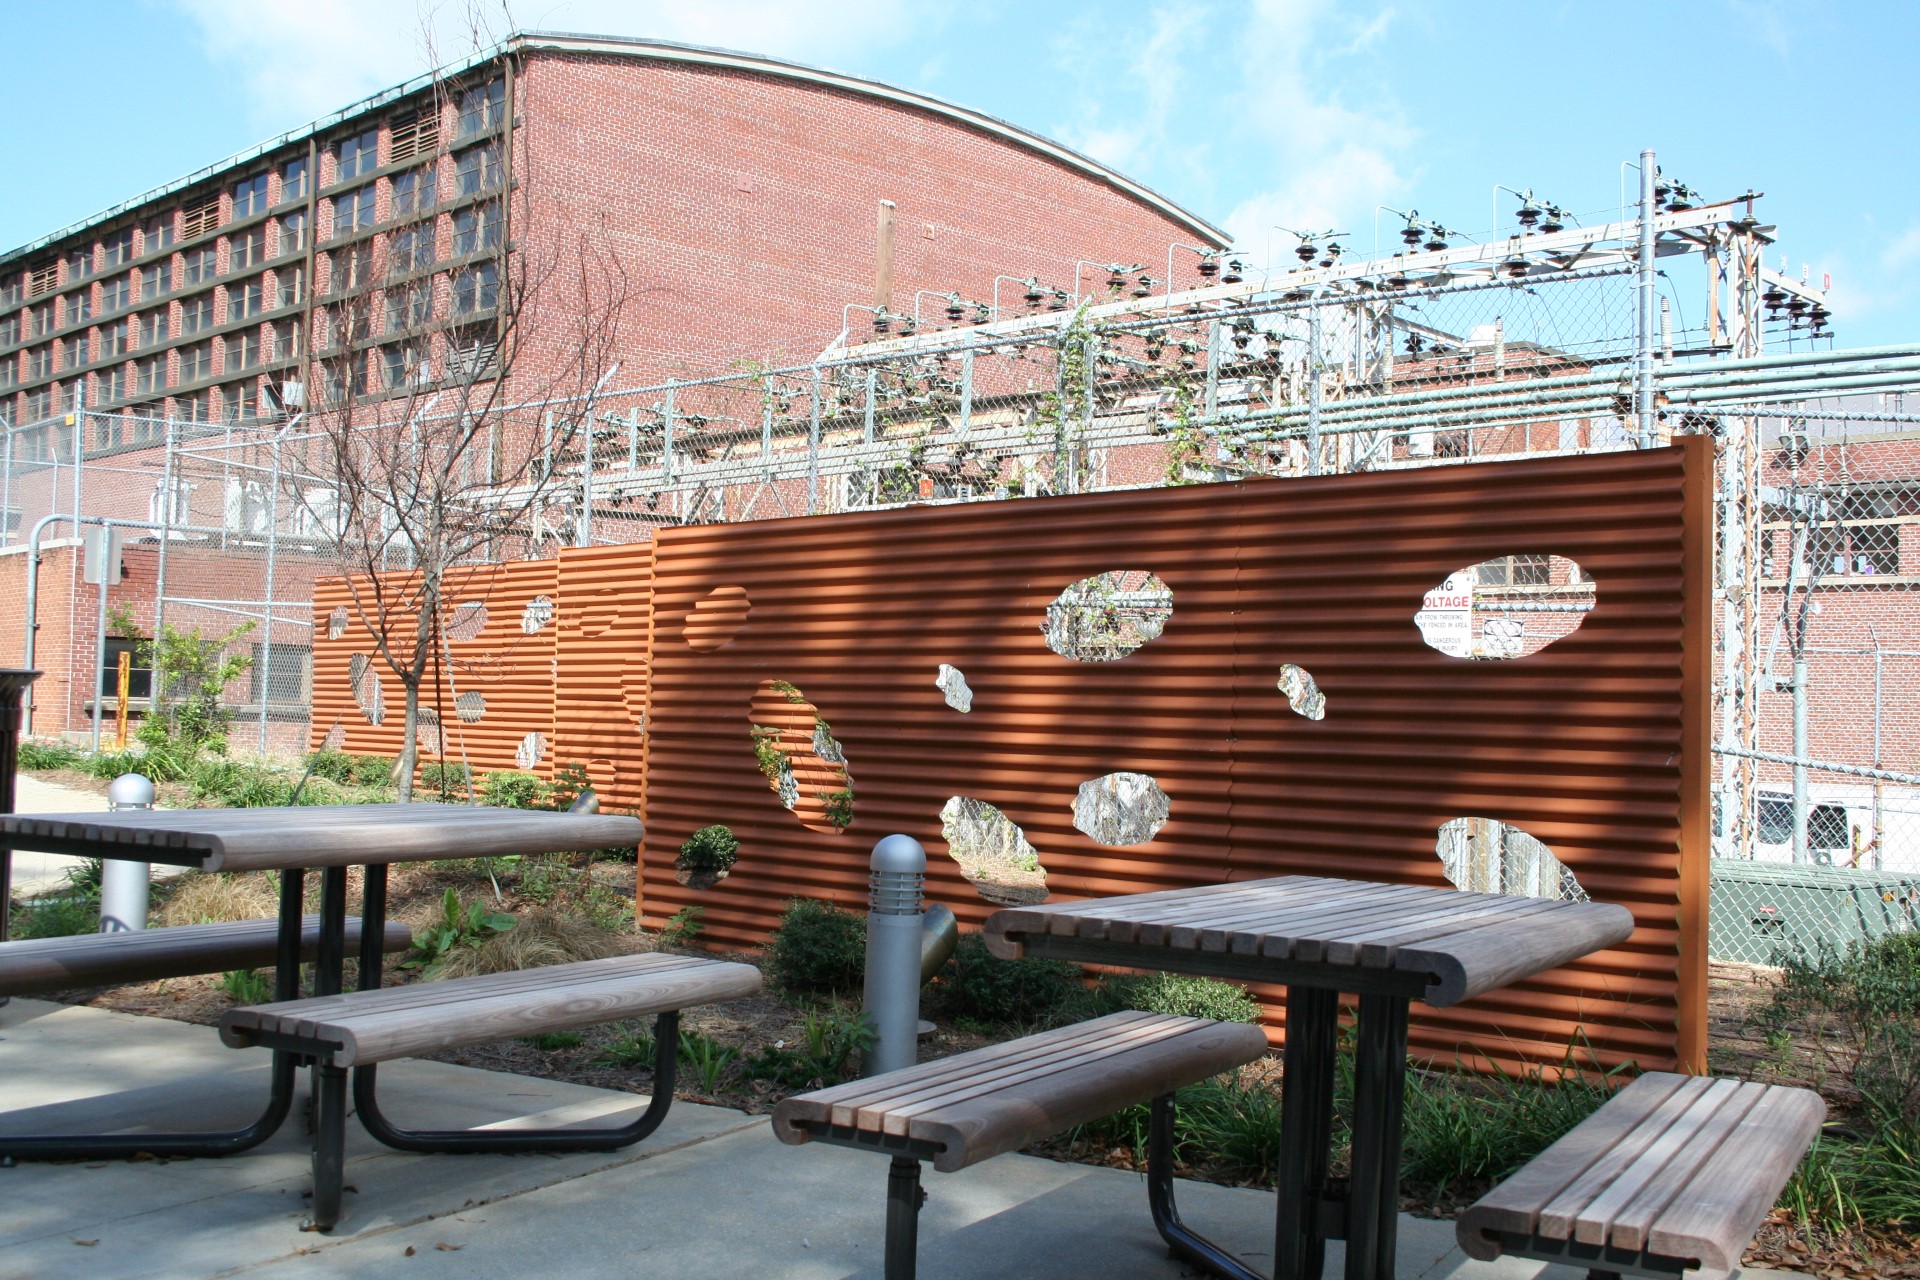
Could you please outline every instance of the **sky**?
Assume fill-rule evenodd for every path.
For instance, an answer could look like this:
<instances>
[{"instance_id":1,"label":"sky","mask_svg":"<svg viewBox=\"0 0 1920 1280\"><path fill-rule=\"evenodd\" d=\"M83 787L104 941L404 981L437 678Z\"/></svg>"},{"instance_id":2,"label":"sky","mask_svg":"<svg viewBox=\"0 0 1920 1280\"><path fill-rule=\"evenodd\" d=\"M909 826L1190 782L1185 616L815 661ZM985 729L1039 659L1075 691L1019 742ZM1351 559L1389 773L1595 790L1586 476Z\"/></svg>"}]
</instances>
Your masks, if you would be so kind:
<instances>
[{"instance_id":1,"label":"sky","mask_svg":"<svg viewBox=\"0 0 1920 1280\"><path fill-rule=\"evenodd\" d=\"M1818 5L1777 0L1481 0L1471 5L1345 0L520 0L472 5L457 0L0 0L8 37L11 112L0 118L0 251L18 246L386 87L471 50L475 28L496 37L517 28L633 35L738 49L882 80L982 111L1076 147L1230 232L1254 260L1285 257L1293 242L1279 228L1348 231L1350 257L1370 252L1380 205L1483 234L1495 218L1496 185L1532 190L1592 223L1618 214L1624 162L1653 147L1665 172L1714 200L1761 191L1760 217L1780 230L1768 264L1831 279L1837 346L1867 346L1920 339L1920 167L1910 161L1920 3L1890 0ZM1391 245L1397 221L1380 213L1380 235ZM1517 202L1500 195L1503 222Z\"/></svg>"}]
</instances>

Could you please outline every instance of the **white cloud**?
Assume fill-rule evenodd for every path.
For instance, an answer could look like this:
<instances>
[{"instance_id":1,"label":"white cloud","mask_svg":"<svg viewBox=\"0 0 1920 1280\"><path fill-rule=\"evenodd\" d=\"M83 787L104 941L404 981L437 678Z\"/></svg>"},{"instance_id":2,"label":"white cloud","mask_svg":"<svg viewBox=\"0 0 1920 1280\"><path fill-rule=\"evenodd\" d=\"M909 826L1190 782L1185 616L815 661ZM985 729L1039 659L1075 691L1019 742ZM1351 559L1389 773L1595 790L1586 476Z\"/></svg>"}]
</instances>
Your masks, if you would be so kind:
<instances>
[{"instance_id":1,"label":"white cloud","mask_svg":"<svg viewBox=\"0 0 1920 1280\"><path fill-rule=\"evenodd\" d=\"M298 4L258 0L170 0L198 30L211 62L231 67L247 86L257 125L266 130L293 127L472 51L519 28L635 36L744 50L799 62L829 65L872 49L891 45L946 21L947 6L904 5L883 0L839 0L826 4L797 4L779 0L732 0L694 4L652 0L545 0L513 6L440 0L395 3L391 0L299 0Z\"/></svg>"},{"instance_id":2,"label":"white cloud","mask_svg":"<svg viewBox=\"0 0 1920 1280\"><path fill-rule=\"evenodd\" d=\"M1853 319L1861 319L1908 310L1915 293L1920 291L1920 224L1915 224L1889 239L1875 260L1863 265L1839 255L1812 272L1813 282L1818 283L1822 274L1831 274L1834 283L1828 292L1828 302L1841 324Z\"/></svg>"}]
</instances>

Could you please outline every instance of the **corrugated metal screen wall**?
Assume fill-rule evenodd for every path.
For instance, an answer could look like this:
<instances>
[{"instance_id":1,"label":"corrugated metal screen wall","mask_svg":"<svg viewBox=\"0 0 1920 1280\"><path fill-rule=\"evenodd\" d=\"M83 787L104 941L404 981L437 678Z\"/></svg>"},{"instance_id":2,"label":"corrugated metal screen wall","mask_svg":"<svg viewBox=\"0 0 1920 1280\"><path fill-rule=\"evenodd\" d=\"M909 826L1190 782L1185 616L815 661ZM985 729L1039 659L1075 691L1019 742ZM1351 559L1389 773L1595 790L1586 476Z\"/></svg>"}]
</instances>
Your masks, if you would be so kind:
<instances>
[{"instance_id":1,"label":"corrugated metal screen wall","mask_svg":"<svg viewBox=\"0 0 1920 1280\"><path fill-rule=\"evenodd\" d=\"M992 910L945 851L941 811L954 796L990 803L1023 829L1058 899L1302 872L1445 886L1437 849L1441 825L1462 817L1499 818L1543 841L1594 898L1630 906L1640 927L1626 945L1453 1010L1417 1009L1414 1047L1432 1056L1559 1062L1569 1049L1652 1068L1703 1059L1710 450L1698 439L1673 449L1292 481L1215 485L664 530L655 546L567 552L559 564L559 760L605 760L616 805L636 804L636 772L645 779L644 909L649 924L697 904L713 945L757 946L795 895L864 905L867 851L882 834L909 832L930 849L929 896L975 924ZM1596 583L1597 601L1578 629L1532 656L1504 662L1455 659L1428 647L1412 620L1425 595L1458 569L1513 554L1566 556ZM1047 608L1071 584L1115 570L1129 587L1151 572L1171 591L1172 613L1159 637L1116 661L1073 661L1048 647ZM844 752L853 821L838 834L807 798L790 810L757 764L753 731L773 697L815 711ZM1152 777L1170 801L1164 825L1144 843L1108 848L1075 827L1080 785L1118 772ZM742 841L734 872L710 889L677 884L672 860L693 830L721 821ZM1309 672L1326 701L1323 719L1297 715L1278 686L1287 663ZM962 674L973 700L962 713L935 684L944 663ZM317 674L338 699L337 660ZM804 733L788 728L781 745L804 754Z\"/></svg>"}]
</instances>

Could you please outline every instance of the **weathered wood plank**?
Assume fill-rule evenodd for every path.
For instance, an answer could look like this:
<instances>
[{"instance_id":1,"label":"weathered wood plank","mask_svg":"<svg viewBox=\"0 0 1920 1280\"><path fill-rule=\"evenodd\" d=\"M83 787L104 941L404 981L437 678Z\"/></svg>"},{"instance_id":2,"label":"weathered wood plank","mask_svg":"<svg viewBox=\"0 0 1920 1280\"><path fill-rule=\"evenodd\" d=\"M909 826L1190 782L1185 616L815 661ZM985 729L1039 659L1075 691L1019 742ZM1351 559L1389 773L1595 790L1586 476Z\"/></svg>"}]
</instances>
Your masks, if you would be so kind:
<instances>
[{"instance_id":1,"label":"weathered wood plank","mask_svg":"<svg viewBox=\"0 0 1920 1280\"><path fill-rule=\"evenodd\" d=\"M1705 1077L1685 1078L1679 1087L1647 1117L1620 1136L1556 1197L1541 1208L1534 1231L1541 1239L1570 1240L1579 1211L1629 1168L1669 1127L1683 1118L1715 1082Z\"/></svg>"},{"instance_id":2,"label":"weathered wood plank","mask_svg":"<svg viewBox=\"0 0 1920 1280\"><path fill-rule=\"evenodd\" d=\"M1604 1186L1592 1190L1582 1203L1572 1208L1571 1238L1584 1244L1606 1244L1615 1218L1643 1191L1659 1182L1667 1174L1670 1164L1689 1145L1699 1140L1718 1112L1733 1103L1740 1089L1737 1081L1717 1078L1624 1167L1617 1170ZM1557 1202L1542 1213L1542 1231L1558 1237Z\"/></svg>"},{"instance_id":3,"label":"weathered wood plank","mask_svg":"<svg viewBox=\"0 0 1920 1280\"><path fill-rule=\"evenodd\" d=\"M0 944L0 995L32 995L92 986L128 983L272 966L276 956L277 921L269 919L31 940L10 940ZM303 919L301 959L310 962L318 957L319 917L311 915ZM390 954L408 949L412 935L403 924L387 924L382 949ZM361 931L359 918L347 919L347 950L357 950Z\"/></svg>"},{"instance_id":4,"label":"weathered wood plank","mask_svg":"<svg viewBox=\"0 0 1920 1280\"><path fill-rule=\"evenodd\" d=\"M512 973L416 985L433 988L427 1000L413 986L317 998L327 1003L316 1014L308 1000L232 1010L221 1018L220 1033L224 1042L240 1048L253 1042L254 1031L293 1028L305 1039L338 1042L328 1061L344 1068L487 1041L571 1028L746 996L761 989L760 971L749 965L679 956L639 955L583 961Z\"/></svg>"},{"instance_id":5,"label":"weathered wood plank","mask_svg":"<svg viewBox=\"0 0 1920 1280\"><path fill-rule=\"evenodd\" d=\"M951 1171L1047 1137L1117 1109L1190 1084L1259 1057L1265 1050L1264 1036L1252 1026L1148 1015L1149 1022L1130 1021L1115 1028L1128 1042L1125 1046L1099 1045L1080 1064L1006 1077L994 1088L977 1091L914 1117L908 1135L941 1148L933 1160L936 1170ZM773 1128L782 1141L795 1144L824 1138L817 1129L834 1110L811 1094L785 1099L775 1110ZM956 1063L963 1074L974 1055L962 1054L941 1062ZM1143 1025L1165 1033L1161 1038L1140 1042ZM1024 1051L1028 1043L1022 1039L997 1048ZM868 1082L882 1089L892 1087L887 1077ZM1111 1020L1101 1019L1082 1027L1104 1028ZM1054 1044L1050 1036L1031 1038Z\"/></svg>"},{"instance_id":6,"label":"weathered wood plank","mask_svg":"<svg viewBox=\"0 0 1920 1280\"><path fill-rule=\"evenodd\" d=\"M1645 1248L1660 1256L1701 1258L1703 1272L1736 1268L1744 1250L1819 1131L1825 1115L1825 1102L1812 1090L1769 1085L1766 1092L1647 1231Z\"/></svg>"},{"instance_id":7,"label":"weathered wood plank","mask_svg":"<svg viewBox=\"0 0 1920 1280\"><path fill-rule=\"evenodd\" d=\"M1631 913L1622 905L1589 903L1556 903L1557 910L1518 920L1492 923L1481 929L1467 923L1459 933L1397 948L1392 964L1395 969L1436 974L1439 979L1424 996L1426 1003L1442 1008L1533 975L1627 939L1636 927Z\"/></svg>"},{"instance_id":8,"label":"weathered wood plank","mask_svg":"<svg viewBox=\"0 0 1920 1280\"><path fill-rule=\"evenodd\" d=\"M1628 1203L1612 1212L1602 1238L1613 1247L1638 1251L1644 1249L1648 1230L1703 1165L1769 1091L1764 1083L1740 1083L1735 1091L1681 1148L1666 1153L1661 1169ZM1605 1212L1597 1201L1582 1217L1600 1218Z\"/></svg>"}]
</instances>

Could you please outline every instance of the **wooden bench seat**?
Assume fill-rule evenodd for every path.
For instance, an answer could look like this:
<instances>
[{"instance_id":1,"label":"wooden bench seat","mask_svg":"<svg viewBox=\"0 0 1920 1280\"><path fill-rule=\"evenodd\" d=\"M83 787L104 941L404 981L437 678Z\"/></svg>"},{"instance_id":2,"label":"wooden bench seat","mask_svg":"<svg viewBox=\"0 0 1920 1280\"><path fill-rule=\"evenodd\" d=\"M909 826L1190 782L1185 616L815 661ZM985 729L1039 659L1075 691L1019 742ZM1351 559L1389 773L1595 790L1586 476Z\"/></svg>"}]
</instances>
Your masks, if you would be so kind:
<instances>
[{"instance_id":1,"label":"wooden bench seat","mask_svg":"<svg viewBox=\"0 0 1920 1280\"><path fill-rule=\"evenodd\" d=\"M567 963L532 969L229 1009L218 1024L222 1041L236 1047L258 1045L302 1055L315 1066L312 1227L331 1230L340 1216L344 1171L345 1075L353 1068L353 1100L361 1122L376 1139L400 1150L430 1152L606 1151L645 1138L664 1118L673 1097L679 1009L753 995L762 989L762 974L752 965L656 952ZM494 1040L566 1030L648 1014L655 1015L655 1059L652 1095L643 1113L628 1124L596 1129L541 1129L407 1130L390 1123L379 1109L375 1087L376 1063Z\"/></svg>"},{"instance_id":2,"label":"wooden bench seat","mask_svg":"<svg viewBox=\"0 0 1920 1280\"><path fill-rule=\"evenodd\" d=\"M1631 1273L1671 1276L1693 1267L1701 1278L1729 1275L1818 1132L1826 1109L1818 1094L1801 1088L1649 1072L1615 1095L1603 1107L1462 1213L1455 1226L1461 1249L1476 1259L1492 1260L1504 1254L1587 1265L1595 1277Z\"/></svg>"},{"instance_id":3,"label":"wooden bench seat","mask_svg":"<svg viewBox=\"0 0 1920 1280\"><path fill-rule=\"evenodd\" d=\"M135 931L0 942L0 996L27 996L80 988L269 967L275 963L277 920L263 920L180 926ZM316 958L319 939L319 916L304 916L301 955L306 962ZM411 932L403 925L387 924L382 948L391 954L411 947ZM346 946L351 951L359 946L360 920L350 917L346 923Z\"/></svg>"},{"instance_id":4,"label":"wooden bench seat","mask_svg":"<svg viewBox=\"0 0 1920 1280\"><path fill-rule=\"evenodd\" d=\"M786 1099L774 1109L773 1132L784 1143L822 1142L890 1153L894 1159L888 1194L887 1277L913 1275L917 1212L925 1197L919 1188L919 1161L948 1173L1037 1142L1134 1104L1154 1102L1149 1182L1156 1224L1178 1252L1189 1241L1203 1242L1181 1228L1171 1200L1171 1096L1175 1090L1255 1060L1267 1051L1264 1035L1251 1025L1139 1012L1124 1012Z\"/></svg>"}]
</instances>

